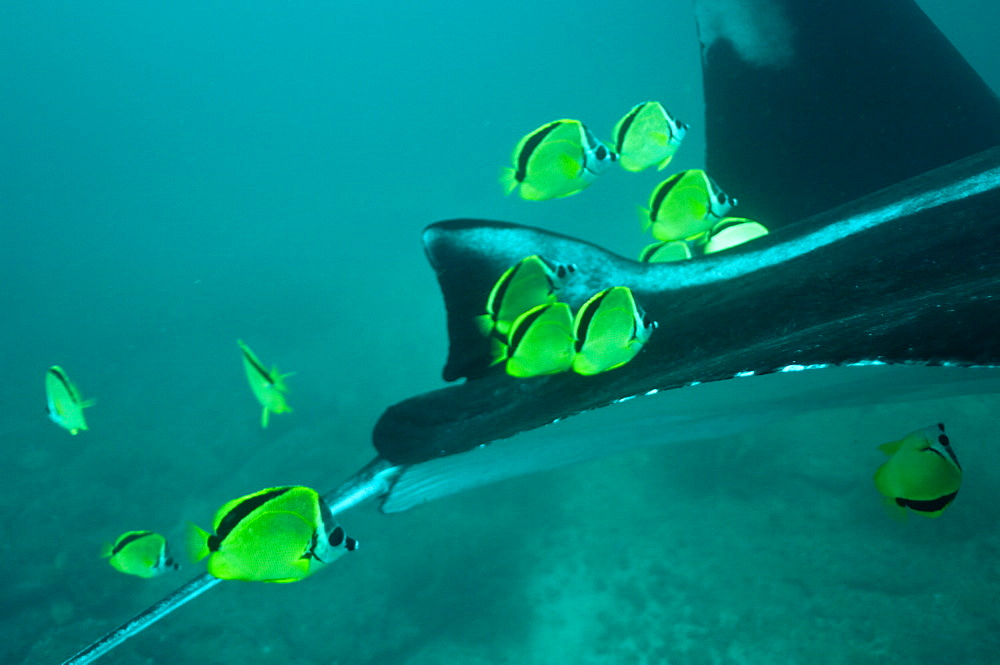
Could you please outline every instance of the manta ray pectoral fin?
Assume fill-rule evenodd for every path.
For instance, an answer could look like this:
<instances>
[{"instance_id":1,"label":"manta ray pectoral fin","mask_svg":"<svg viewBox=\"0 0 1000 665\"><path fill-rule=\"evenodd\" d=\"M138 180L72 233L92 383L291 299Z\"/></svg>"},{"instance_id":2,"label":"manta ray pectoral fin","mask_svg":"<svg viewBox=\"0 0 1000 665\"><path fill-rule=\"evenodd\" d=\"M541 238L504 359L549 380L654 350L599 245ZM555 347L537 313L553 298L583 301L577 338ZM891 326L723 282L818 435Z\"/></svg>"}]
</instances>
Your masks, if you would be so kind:
<instances>
[{"instance_id":1,"label":"manta ray pectoral fin","mask_svg":"<svg viewBox=\"0 0 1000 665\"><path fill-rule=\"evenodd\" d=\"M984 238L1000 238L1000 148L994 148L775 232L755 242L691 262L642 265L589 243L530 227L479 220L455 220L432 225L424 233L426 251L438 275L447 308L450 347L445 379L470 378L466 383L411 398L387 409L372 436L380 455L395 464L412 464L459 452L636 394L732 378L745 373L765 374L790 366L830 366L862 362L1000 366L1000 338L994 331L1000 312L1000 251ZM489 371L489 344L474 323L496 279L510 265L530 253L579 267L559 296L575 310L593 294L610 286L627 286L659 327L641 354L624 367L591 377L569 373L522 380Z\"/></svg>"}]
</instances>

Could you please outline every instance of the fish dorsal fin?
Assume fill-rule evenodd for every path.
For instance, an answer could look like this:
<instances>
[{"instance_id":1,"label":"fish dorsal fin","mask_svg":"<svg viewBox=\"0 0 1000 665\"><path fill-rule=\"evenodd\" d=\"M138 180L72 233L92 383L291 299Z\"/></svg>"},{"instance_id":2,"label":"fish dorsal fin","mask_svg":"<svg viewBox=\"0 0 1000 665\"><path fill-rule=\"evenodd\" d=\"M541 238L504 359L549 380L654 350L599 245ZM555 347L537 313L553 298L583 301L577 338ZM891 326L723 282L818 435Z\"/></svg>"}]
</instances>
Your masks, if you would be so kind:
<instances>
[{"instance_id":1,"label":"fish dorsal fin","mask_svg":"<svg viewBox=\"0 0 1000 665\"><path fill-rule=\"evenodd\" d=\"M889 456L896 454L902 446L904 439L894 441L885 443L878 446L879 450Z\"/></svg>"}]
</instances>

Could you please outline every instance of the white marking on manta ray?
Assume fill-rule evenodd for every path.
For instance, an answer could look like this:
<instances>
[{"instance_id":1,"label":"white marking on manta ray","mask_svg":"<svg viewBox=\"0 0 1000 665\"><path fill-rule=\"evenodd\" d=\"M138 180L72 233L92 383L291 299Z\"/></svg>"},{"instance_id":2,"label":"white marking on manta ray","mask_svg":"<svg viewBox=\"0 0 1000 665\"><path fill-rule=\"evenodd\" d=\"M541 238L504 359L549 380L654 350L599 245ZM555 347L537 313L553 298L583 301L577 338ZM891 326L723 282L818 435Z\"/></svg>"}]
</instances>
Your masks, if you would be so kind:
<instances>
[{"instance_id":1,"label":"white marking on manta ray","mask_svg":"<svg viewBox=\"0 0 1000 665\"><path fill-rule=\"evenodd\" d=\"M900 217L940 207L949 203L987 191L1000 181L1000 166L988 171L976 174L942 189L925 192L886 206L852 216L819 229L808 235L751 253L721 257L717 260L702 260L682 266L671 263L656 266L652 265L637 278L634 286L651 290L663 290L665 282L675 289L703 285L742 277L755 271L774 266L832 244L868 228L872 228ZM664 274L670 270L670 280L664 280Z\"/></svg>"},{"instance_id":2,"label":"white marking on manta ray","mask_svg":"<svg viewBox=\"0 0 1000 665\"><path fill-rule=\"evenodd\" d=\"M747 63L761 67L781 68L790 65L794 54L793 43L793 28L781 8L769 0L703 0L694 2L699 38L706 50L721 38L729 41L740 57Z\"/></svg>"}]
</instances>

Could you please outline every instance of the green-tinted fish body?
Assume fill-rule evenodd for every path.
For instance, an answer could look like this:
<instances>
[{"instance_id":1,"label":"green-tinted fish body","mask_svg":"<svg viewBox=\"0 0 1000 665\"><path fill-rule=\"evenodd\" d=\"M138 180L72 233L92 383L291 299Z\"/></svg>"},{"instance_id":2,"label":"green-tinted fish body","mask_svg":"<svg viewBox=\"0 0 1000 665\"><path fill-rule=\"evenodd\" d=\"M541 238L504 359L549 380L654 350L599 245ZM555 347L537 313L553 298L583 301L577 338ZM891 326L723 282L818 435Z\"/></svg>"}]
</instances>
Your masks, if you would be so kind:
<instances>
[{"instance_id":1,"label":"green-tinted fish body","mask_svg":"<svg viewBox=\"0 0 1000 665\"><path fill-rule=\"evenodd\" d=\"M537 306L521 315L514 324L511 331L509 344L506 349L505 368L509 375L522 378L553 374L568 371L572 366L575 353L572 327L573 321L572 312L567 304L557 302Z\"/></svg>"},{"instance_id":2,"label":"green-tinted fish body","mask_svg":"<svg viewBox=\"0 0 1000 665\"><path fill-rule=\"evenodd\" d=\"M513 157L514 167L502 170L501 181L508 195L519 187L519 195L526 200L544 200L569 196L578 193L587 187L617 159L617 155L594 137L587 127L578 120L564 119L547 123L522 138L514 150Z\"/></svg>"},{"instance_id":3,"label":"green-tinted fish body","mask_svg":"<svg viewBox=\"0 0 1000 665\"><path fill-rule=\"evenodd\" d=\"M506 344L510 330L514 322L520 315L537 306L556 302L558 292L562 287L566 279L575 269L574 265L555 264L537 255L531 255L521 260L506 270L491 290L486 307L486 314L479 317L477 322L484 334L497 337L502 343Z\"/></svg>"},{"instance_id":4,"label":"green-tinted fish body","mask_svg":"<svg viewBox=\"0 0 1000 665\"><path fill-rule=\"evenodd\" d=\"M662 241L693 239L709 232L736 204L736 200L728 196L702 169L691 169L672 175L657 186L650 197L648 208L642 210L643 228L650 228L655 238Z\"/></svg>"},{"instance_id":5,"label":"green-tinted fish body","mask_svg":"<svg viewBox=\"0 0 1000 665\"><path fill-rule=\"evenodd\" d=\"M632 360L648 340L656 326L636 302L630 289L622 285L606 289L595 295L580 307L574 320L575 354L573 361L573 370L580 374L591 375L619 368Z\"/></svg>"},{"instance_id":6,"label":"green-tinted fish body","mask_svg":"<svg viewBox=\"0 0 1000 665\"><path fill-rule=\"evenodd\" d=\"M962 470L941 424L914 431L903 439L880 445L879 449L891 457L875 472L874 483L879 492L901 509L908 508L927 517L937 517L954 499L961 485Z\"/></svg>"},{"instance_id":7,"label":"green-tinted fish body","mask_svg":"<svg viewBox=\"0 0 1000 665\"><path fill-rule=\"evenodd\" d=\"M195 560L208 556L207 571L217 578L272 582L292 582L305 578L346 552L358 549L357 540L346 536L343 529L335 522L326 505L313 489L299 486L284 486L265 489L229 502L218 511L214 520L214 534L209 534L192 524L188 536L188 551Z\"/></svg>"},{"instance_id":8,"label":"green-tinted fish body","mask_svg":"<svg viewBox=\"0 0 1000 665\"><path fill-rule=\"evenodd\" d=\"M690 259L699 254L697 244L689 240L673 240L671 241L661 241L648 245L640 252L639 261L646 263L673 262Z\"/></svg>"},{"instance_id":9,"label":"green-tinted fish body","mask_svg":"<svg viewBox=\"0 0 1000 665\"><path fill-rule=\"evenodd\" d=\"M54 364L47 372L45 381L48 414L51 420L75 435L80 431L88 430L83 410L95 404L94 400L83 400L78 390L60 366Z\"/></svg>"},{"instance_id":10,"label":"green-tinted fish body","mask_svg":"<svg viewBox=\"0 0 1000 665\"><path fill-rule=\"evenodd\" d=\"M710 232L707 240L701 248L703 254L711 254L738 246L768 234L768 229L762 224L756 221L744 218L725 217L714 226Z\"/></svg>"},{"instance_id":11,"label":"green-tinted fish body","mask_svg":"<svg viewBox=\"0 0 1000 665\"><path fill-rule=\"evenodd\" d=\"M688 239L657 242L649 245L642 250L639 257L640 262L652 263L681 261L718 252L738 246L768 234L768 229L758 222L744 218L726 217L712 227L711 231Z\"/></svg>"},{"instance_id":12,"label":"green-tinted fish body","mask_svg":"<svg viewBox=\"0 0 1000 665\"><path fill-rule=\"evenodd\" d=\"M111 566L120 572L144 578L155 577L179 569L179 564L170 556L165 538L160 534L150 531L129 531L118 537L115 542L104 545L101 555L108 559Z\"/></svg>"},{"instance_id":13,"label":"green-tinted fish body","mask_svg":"<svg viewBox=\"0 0 1000 665\"><path fill-rule=\"evenodd\" d=\"M679 147L688 129L687 125L675 119L658 101L647 101L633 107L616 125L613 131L613 149L618 155L622 167L629 171L638 172L654 165L660 170L666 167Z\"/></svg>"},{"instance_id":14,"label":"green-tinted fish body","mask_svg":"<svg viewBox=\"0 0 1000 665\"><path fill-rule=\"evenodd\" d=\"M280 414L293 411L284 398L288 388L283 380L293 373L283 374L278 373L276 366L268 371L249 347L241 340L237 340L241 352L248 381L255 396L262 406L262 416L261 423L264 428L268 427L270 413Z\"/></svg>"}]
</instances>

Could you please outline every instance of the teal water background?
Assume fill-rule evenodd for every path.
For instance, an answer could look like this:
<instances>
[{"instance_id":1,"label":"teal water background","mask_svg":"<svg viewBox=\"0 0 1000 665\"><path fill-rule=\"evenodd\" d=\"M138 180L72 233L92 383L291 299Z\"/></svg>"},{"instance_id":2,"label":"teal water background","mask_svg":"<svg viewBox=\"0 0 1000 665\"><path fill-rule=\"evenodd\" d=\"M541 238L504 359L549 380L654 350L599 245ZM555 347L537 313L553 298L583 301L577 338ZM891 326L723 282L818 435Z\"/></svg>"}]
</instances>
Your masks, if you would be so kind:
<instances>
[{"instance_id":1,"label":"teal water background","mask_svg":"<svg viewBox=\"0 0 1000 665\"><path fill-rule=\"evenodd\" d=\"M702 165L704 148L697 38L688 2L432 4L38 2L0 6L0 451L0 635L0 663L55 663L201 570L188 563L180 574L147 581L121 576L96 557L100 544L129 529L153 528L177 541L186 520L206 524L222 502L268 485L294 483L330 489L371 457L369 430L386 405L437 386L446 350L443 307L418 239L425 224L451 217L484 217L540 225L633 255L647 242L634 215L659 178L613 171L578 197L537 204L503 196L496 177L523 133L553 118L579 117L602 138L633 103L658 98L694 128L674 162L677 169ZM987 663L998 647L996 398L979 398L935 406L874 409L793 422L701 452L653 450L487 488L393 517L365 507L342 518L364 549L312 580L289 586L226 584L120 648L107 663L545 663L942 662ZM870 486L877 444L929 423L947 421L970 479L955 505L938 521L889 522ZM996 90L1000 85L1000 64L992 40L1000 11L981 2L926 1L923 5ZM287 372L293 413L276 417L264 432L240 365L236 337ZM44 417L43 376L56 363L98 404L86 412L91 430L72 438Z\"/></svg>"}]
</instances>

